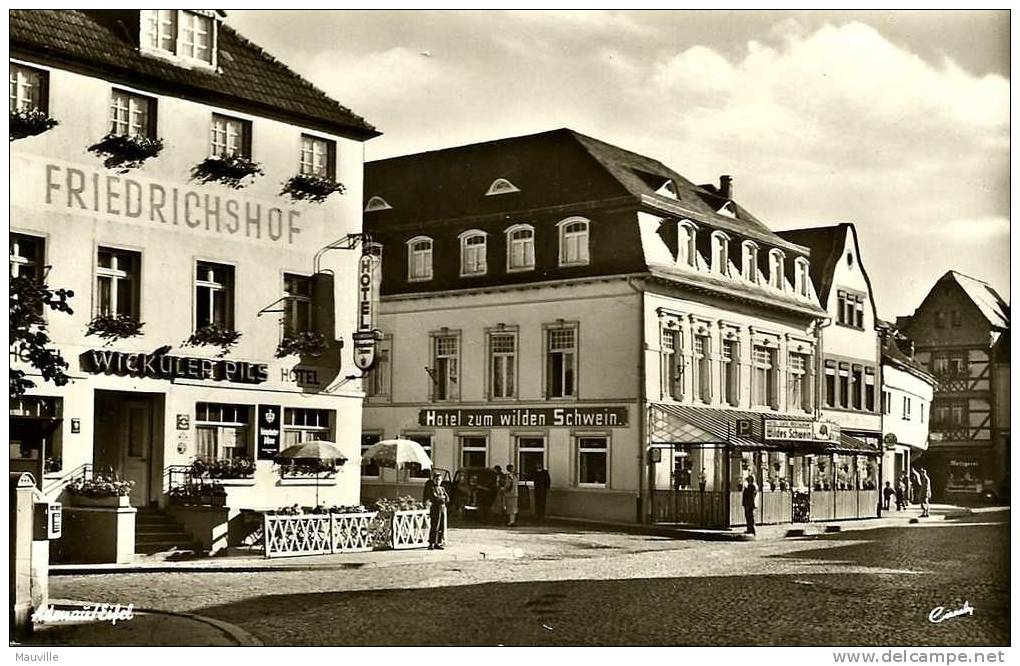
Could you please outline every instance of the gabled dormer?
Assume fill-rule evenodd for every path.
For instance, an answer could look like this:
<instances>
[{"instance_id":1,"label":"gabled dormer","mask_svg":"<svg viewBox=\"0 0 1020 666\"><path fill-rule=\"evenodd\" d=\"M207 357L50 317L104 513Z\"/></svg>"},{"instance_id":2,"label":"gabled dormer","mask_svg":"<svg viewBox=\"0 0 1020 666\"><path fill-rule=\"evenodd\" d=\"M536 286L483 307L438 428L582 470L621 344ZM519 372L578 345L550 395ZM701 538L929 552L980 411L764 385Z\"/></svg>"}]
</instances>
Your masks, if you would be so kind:
<instances>
[{"instance_id":1,"label":"gabled dormer","mask_svg":"<svg viewBox=\"0 0 1020 666\"><path fill-rule=\"evenodd\" d=\"M218 65L218 32L223 13L213 10L177 9L144 9L139 11L138 34L139 49L143 54L170 60L184 67L216 69Z\"/></svg>"}]
</instances>

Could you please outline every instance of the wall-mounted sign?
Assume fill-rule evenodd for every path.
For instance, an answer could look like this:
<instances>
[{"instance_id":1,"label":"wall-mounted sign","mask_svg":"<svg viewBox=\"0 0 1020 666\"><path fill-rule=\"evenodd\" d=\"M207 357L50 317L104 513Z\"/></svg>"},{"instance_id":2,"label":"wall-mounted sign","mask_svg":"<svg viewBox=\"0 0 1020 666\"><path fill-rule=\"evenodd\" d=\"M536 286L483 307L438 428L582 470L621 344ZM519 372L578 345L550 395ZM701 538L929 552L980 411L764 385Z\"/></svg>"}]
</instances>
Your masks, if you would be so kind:
<instances>
[{"instance_id":1,"label":"wall-mounted sign","mask_svg":"<svg viewBox=\"0 0 1020 666\"><path fill-rule=\"evenodd\" d=\"M281 368L281 381L288 383L294 383L301 387L320 387L321 383L318 370L314 368L295 366L291 368Z\"/></svg>"},{"instance_id":2,"label":"wall-mounted sign","mask_svg":"<svg viewBox=\"0 0 1020 666\"><path fill-rule=\"evenodd\" d=\"M742 438L749 438L753 436L753 419L736 419L736 436Z\"/></svg>"},{"instance_id":3,"label":"wall-mounted sign","mask_svg":"<svg viewBox=\"0 0 1020 666\"><path fill-rule=\"evenodd\" d=\"M73 418L69 421L71 421L71 434L79 434L81 431L81 423L80 418Z\"/></svg>"},{"instance_id":4,"label":"wall-mounted sign","mask_svg":"<svg viewBox=\"0 0 1020 666\"><path fill-rule=\"evenodd\" d=\"M176 414L176 430L188 430L190 427L190 414Z\"/></svg>"},{"instance_id":5,"label":"wall-mounted sign","mask_svg":"<svg viewBox=\"0 0 1020 666\"><path fill-rule=\"evenodd\" d=\"M358 299L358 326L356 331L353 335L353 353L355 366L364 373L369 370L375 365L377 344L381 337L375 329L375 313L378 290L376 282L376 276L379 258L367 252L360 257L359 266Z\"/></svg>"},{"instance_id":6,"label":"wall-mounted sign","mask_svg":"<svg viewBox=\"0 0 1020 666\"><path fill-rule=\"evenodd\" d=\"M764 423L764 440L807 441L829 442L840 440L840 430L838 425L820 421L803 421L771 419L765 418Z\"/></svg>"},{"instance_id":7,"label":"wall-mounted sign","mask_svg":"<svg viewBox=\"0 0 1020 666\"><path fill-rule=\"evenodd\" d=\"M280 431L282 418L280 405L259 405L258 409L257 456L259 460L273 460L280 451Z\"/></svg>"},{"instance_id":8,"label":"wall-mounted sign","mask_svg":"<svg viewBox=\"0 0 1020 666\"><path fill-rule=\"evenodd\" d=\"M894 433L888 433L883 437L883 441L885 445L885 449L891 451L895 450L896 446L898 442L898 439Z\"/></svg>"},{"instance_id":9,"label":"wall-mounted sign","mask_svg":"<svg viewBox=\"0 0 1020 666\"><path fill-rule=\"evenodd\" d=\"M268 378L268 365L230 360L174 356L167 354L137 353L128 353L105 350L88 350L80 356L83 369L94 374L110 374L171 380L179 378L224 381L238 383L255 384L265 382Z\"/></svg>"},{"instance_id":10,"label":"wall-mounted sign","mask_svg":"<svg viewBox=\"0 0 1020 666\"><path fill-rule=\"evenodd\" d=\"M552 426L575 427L628 427L628 409L624 407L579 407L577 408L506 408L484 409L424 409L419 411L419 425L435 427L539 427Z\"/></svg>"}]
</instances>

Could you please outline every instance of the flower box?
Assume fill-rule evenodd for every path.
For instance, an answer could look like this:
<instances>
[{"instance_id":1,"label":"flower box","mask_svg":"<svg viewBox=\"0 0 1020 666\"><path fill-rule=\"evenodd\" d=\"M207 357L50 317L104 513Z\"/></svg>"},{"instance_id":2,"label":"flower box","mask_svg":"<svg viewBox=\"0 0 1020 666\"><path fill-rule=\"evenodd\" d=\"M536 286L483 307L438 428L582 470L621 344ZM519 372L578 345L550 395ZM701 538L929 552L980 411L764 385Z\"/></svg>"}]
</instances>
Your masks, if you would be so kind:
<instances>
[{"instance_id":1,"label":"flower box","mask_svg":"<svg viewBox=\"0 0 1020 666\"><path fill-rule=\"evenodd\" d=\"M309 356L318 357L328 348L328 340L324 334L312 331L304 331L300 332L286 331L275 353L276 358L283 358L290 355Z\"/></svg>"},{"instance_id":2,"label":"flower box","mask_svg":"<svg viewBox=\"0 0 1020 666\"><path fill-rule=\"evenodd\" d=\"M218 356L222 357L229 353L231 347L235 345L241 336L240 332L214 324L210 324L199 328L191 335L185 343L185 345L194 347L203 346L215 346L220 347L221 351Z\"/></svg>"},{"instance_id":3,"label":"flower box","mask_svg":"<svg viewBox=\"0 0 1020 666\"><path fill-rule=\"evenodd\" d=\"M45 132L60 123L49 117L47 113L35 108L10 111L9 118L9 133L10 141L37 135Z\"/></svg>"},{"instance_id":4,"label":"flower box","mask_svg":"<svg viewBox=\"0 0 1020 666\"><path fill-rule=\"evenodd\" d=\"M95 335L102 339L112 342L140 335L144 323L128 315L98 315L90 321L85 336Z\"/></svg>"},{"instance_id":5,"label":"flower box","mask_svg":"<svg viewBox=\"0 0 1020 666\"><path fill-rule=\"evenodd\" d=\"M306 201L314 203L322 203L334 192L342 194L345 190L345 186L331 178L304 174L300 174L293 177L285 183L280 194L289 196L293 201Z\"/></svg>"},{"instance_id":6,"label":"flower box","mask_svg":"<svg viewBox=\"0 0 1020 666\"><path fill-rule=\"evenodd\" d=\"M249 177L253 178L264 173L259 164L246 157L239 155L209 156L202 162L192 168L191 178L203 184L214 182L218 182L234 189L240 189L249 184L244 180Z\"/></svg>"},{"instance_id":7,"label":"flower box","mask_svg":"<svg viewBox=\"0 0 1020 666\"><path fill-rule=\"evenodd\" d=\"M74 506L87 507L108 507L117 508L130 506L130 497L125 495L118 496L94 497L72 494L73 502Z\"/></svg>"},{"instance_id":8,"label":"flower box","mask_svg":"<svg viewBox=\"0 0 1020 666\"><path fill-rule=\"evenodd\" d=\"M129 169L140 167L147 159L157 156L163 148L163 139L134 135L123 135L111 133L105 136L98 142L89 147L88 151L104 158L104 167L111 169L117 169L122 173L126 173Z\"/></svg>"}]
</instances>

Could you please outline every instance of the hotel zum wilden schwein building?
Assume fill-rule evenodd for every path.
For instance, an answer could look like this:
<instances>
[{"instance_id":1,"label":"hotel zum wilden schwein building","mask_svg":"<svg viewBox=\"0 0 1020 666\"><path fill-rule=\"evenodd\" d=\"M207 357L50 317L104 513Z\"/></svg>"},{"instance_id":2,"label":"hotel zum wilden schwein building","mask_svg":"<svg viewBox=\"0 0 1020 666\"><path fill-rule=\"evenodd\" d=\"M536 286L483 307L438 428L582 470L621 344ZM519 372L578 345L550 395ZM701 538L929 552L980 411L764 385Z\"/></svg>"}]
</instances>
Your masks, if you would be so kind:
<instances>
[{"instance_id":1,"label":"hotel zum wilden schwein building","mask_svg":"<svg viewBox=\"0 0 1020 666\"><path fill-rule=\"evenodd\" d=\"M166 506L168 492L195 459L253 459L257 468L252 478L223 481L228 509L273 508L294 503L356 504L359 498L358 452L362 395L351 356L360 251L319 251L361 229L362 143L379 132L230 28L222 13L184 10L127 10L119 11L11 11L10 110L37 109L60 124L11 143L11 275L46 276L49 286L73 289L73 315L46 313L51 338L69 364L72 382L60 388L35 376L35 389L11 403L11 466L42 473L42 489L54 500L72 478L108 469L135 483L129 501L134 507ZM334 440L352 462L328 479L282 478L270 459L286 445L314 439ZM117 316L144 324L136 335L109 341L85 332ZM227 155L249 175L254 164L261 170L236 183L207 157ZM142 151L142 164L114 165L125 138ZM225 330L241 334L225 353L210 342ZM97 143L109 147L103 155L88 150ZM65 506L69 530L75 513ZM328 193L335 180L345 191Z\"/></svg>"},{"instance_id":2,"label":"hotel zum wilden schwein building","mask_svg":"<svg viewBox=\"0 0 1020 666\"><path fill-rule=\"evenodd\" d=\"M754 474L763 488L761 522L875 516L879 475L878 447L840 432L838 425L818 417L818 324L826 318L809 275L809 249L780 237L734 201L732 178L700 187L656 161L566 129L366 163L365 227L384 247L379 326L385 338L367 389L363 447L382 437L409 436L429 449L437 467L450 468L515 464L526 483L538 464L550 470L549 514L599 519L671 522L719 526L743 523L740 496L744 477ZM362 492L367 497L394 493L394 471L367 469Z\"/></svg>"}]
</instances>

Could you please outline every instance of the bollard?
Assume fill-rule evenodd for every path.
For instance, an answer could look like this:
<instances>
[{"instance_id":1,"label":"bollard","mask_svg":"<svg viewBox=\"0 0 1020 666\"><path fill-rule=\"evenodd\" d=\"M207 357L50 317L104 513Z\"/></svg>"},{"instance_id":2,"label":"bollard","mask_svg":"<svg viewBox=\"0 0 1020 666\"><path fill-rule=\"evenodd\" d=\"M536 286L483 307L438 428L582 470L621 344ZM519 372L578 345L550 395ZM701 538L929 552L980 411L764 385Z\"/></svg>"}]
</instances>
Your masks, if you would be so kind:
<instances>
[{"instance_id":1,"label":"bollard","mask_svg":"<svg viewBox=\"0 0 1020 666\"><path fill-rule=\"evenodd\" d=\"M31 618L33 613L32 556L33 549L35 481L31 474L26 472L9 472L10 524L9 590L11 610L10 621L10 641L19 641L32 633L32 623Z\"/></svg>"}]
</instances>

